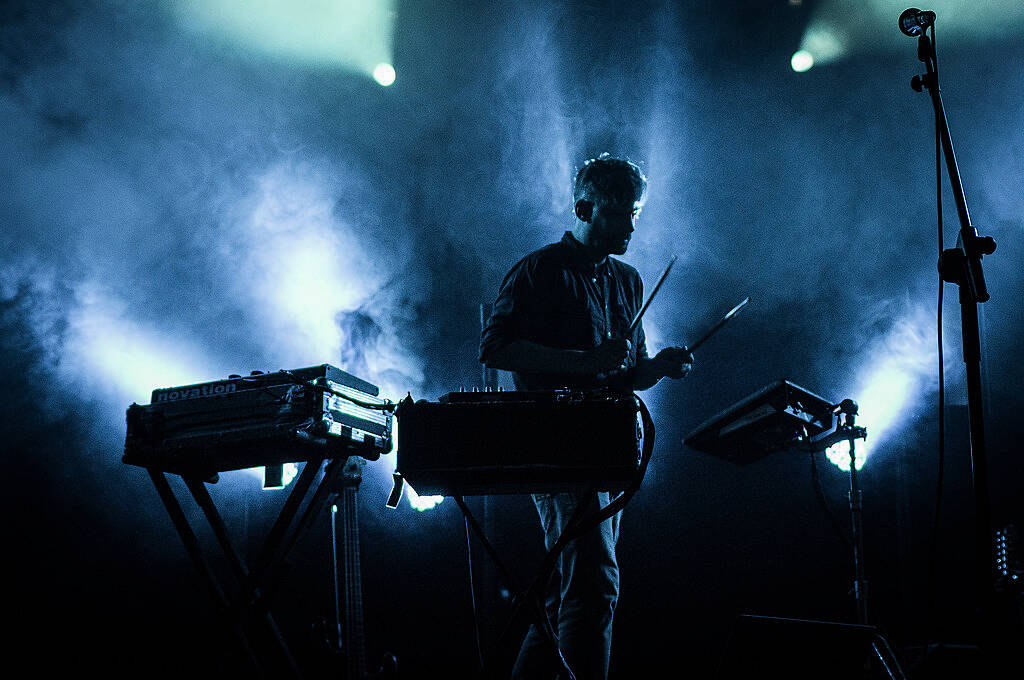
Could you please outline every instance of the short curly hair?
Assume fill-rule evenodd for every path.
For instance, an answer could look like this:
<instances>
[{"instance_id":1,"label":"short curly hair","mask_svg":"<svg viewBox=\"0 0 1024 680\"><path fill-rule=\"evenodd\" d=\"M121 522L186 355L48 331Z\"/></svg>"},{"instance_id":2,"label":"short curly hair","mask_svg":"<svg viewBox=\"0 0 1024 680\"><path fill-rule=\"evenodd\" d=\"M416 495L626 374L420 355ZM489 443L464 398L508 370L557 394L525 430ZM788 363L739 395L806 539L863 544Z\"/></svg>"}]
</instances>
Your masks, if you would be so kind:
<instances>
[{"instance_id":1,"label":"short curly hair","mask_svg":"<svg viewBox=\"0 0 1024 680\"><path fill-rule=\"evenodd\" d=\"M585 161L577 173L573 190L573 199L574 203L580 200L601 200L627 204L642 203L646 197L647 179L636 164L626 159L613 157L606 152L596 158Z\"/></svg>"}]
</instances>

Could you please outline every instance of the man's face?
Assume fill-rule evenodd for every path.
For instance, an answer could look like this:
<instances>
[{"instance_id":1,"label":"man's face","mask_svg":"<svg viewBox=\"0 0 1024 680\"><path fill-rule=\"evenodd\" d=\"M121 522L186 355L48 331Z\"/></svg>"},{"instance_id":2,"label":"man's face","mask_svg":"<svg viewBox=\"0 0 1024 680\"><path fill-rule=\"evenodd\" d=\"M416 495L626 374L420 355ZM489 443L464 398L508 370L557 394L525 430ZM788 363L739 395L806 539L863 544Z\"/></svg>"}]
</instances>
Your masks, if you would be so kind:
<instances>
[{"instance_id":1,"label":"man's face","mask_svg":"<svg viewBox=\"0 0 1024 680\"><path fill-rule=\"evenodd\" d=\"M607 254L621 255L626 253L640 210L640 205L635 202L618 202L599 200L594 203L590 232L593 245Z\"/></svg>"}]
</instances>

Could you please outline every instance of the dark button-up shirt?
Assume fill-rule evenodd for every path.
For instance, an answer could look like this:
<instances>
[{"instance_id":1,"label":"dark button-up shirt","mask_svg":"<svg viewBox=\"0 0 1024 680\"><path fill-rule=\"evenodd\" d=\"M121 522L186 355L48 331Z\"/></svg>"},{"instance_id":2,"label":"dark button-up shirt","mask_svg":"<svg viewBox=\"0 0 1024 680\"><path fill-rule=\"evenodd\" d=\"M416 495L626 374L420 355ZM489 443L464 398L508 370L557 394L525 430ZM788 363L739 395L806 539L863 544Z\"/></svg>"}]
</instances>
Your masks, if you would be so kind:
<instances>
[{"instance_id":1,"label":"dark button-up shirt","mask_svg":"<svg viewBox=\"0 0 1024 680\"><path fill-rule=\"evenodd\" d=\"M485 363L496 350L518 340L526 340L557 349L586 350L595 348L608 338L628 338L632 344L625 372L615 373L603 380L593 376L515 373L516 388L525 390L567 387L586 389L604 386L631 390L637 359L647 357L644 332L641 323L630 335L629 326L642 304L642 281L636 269L610 256L598 266L589 260L581 244L567 230L560 241L543 247L520 260L505 277L490 317L482 333L479 359Z\"/></svg>"}]
</instances>

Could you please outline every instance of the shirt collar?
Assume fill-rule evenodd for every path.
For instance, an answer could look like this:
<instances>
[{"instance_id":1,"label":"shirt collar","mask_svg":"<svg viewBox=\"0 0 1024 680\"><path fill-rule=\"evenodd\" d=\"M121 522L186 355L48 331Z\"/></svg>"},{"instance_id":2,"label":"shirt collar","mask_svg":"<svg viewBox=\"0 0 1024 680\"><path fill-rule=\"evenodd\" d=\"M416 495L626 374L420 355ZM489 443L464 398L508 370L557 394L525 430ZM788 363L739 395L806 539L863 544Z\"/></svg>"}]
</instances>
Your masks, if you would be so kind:
<instances>
[{"instance_id":1,"label":"shirt collar","mask_svg":"<svg viewBox=\"0 0 1024 680\"><path fill-rule=\"evenodd\" d=\"M572 232L568 230L564 232L561 242L567 246L573 264L586 274L593 276L600 276L608 272L610 257L606 256L604 260L599 264L594 264L587 254L582 244L573 236Z\"/></svg>"}]
</instances>

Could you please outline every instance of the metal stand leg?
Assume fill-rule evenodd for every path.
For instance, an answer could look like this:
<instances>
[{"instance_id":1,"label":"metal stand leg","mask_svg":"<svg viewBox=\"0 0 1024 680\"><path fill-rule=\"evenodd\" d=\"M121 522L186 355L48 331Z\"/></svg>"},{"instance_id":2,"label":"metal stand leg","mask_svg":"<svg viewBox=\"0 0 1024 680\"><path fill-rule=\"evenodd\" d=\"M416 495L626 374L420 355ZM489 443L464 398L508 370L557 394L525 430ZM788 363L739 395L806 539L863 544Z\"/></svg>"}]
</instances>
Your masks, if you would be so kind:
<instances>
[{"instance_id":1,"label":"metal stand leg","mask_svg":"<svg viewBox=\"0 0 1024 680\"><path fill-rule=\"evenodd\" d=\"M200 544L187 519L164 474L154 469L147 469L149 474L189 555L207 584L214 599L225 616L225 621L255 669L259 672L260 664L252 649L252 646L244 629L234 624L229 614L230 605L211 568L204 556Z\"/></svg>"},{"instance_id":2,"label":"metal stand leg","mask_svg":"<svg viewBox=\"0 0 1024 680\"><path fill-rule=\"evenodd\" d=\"M247 568L234 548L223 520L202 481L192 478L183 479L197 504L202 510L230 566L232 574L242 588L234 599L226 595L203 553L202 548L163 472L150 468L148 472L189 555L202 575L225 618L226 623L256 670L262 673L264 665L255 653L249 637L249 624L261 622L280 654L289 675L298 678L304 676L270 612L270 602L282 573L282 563L298 539L311 523L329 494L332 483L344 463L343 459L332 460L293 532L289 536L288 531L303 501L324 463L324 458L308 461L278 516L252 568Z\"/></svg>"},{"instance_id":3,"label":"metal stand leg","mask_svg":"<svg viewBox=\"0 0 1024 680\"><path fill-rule=\"evenodd\" d=\"M193 479L184 479L186 484L197 503L203 511L224 553L227 557L233 572L238 583L245 583L249 577L249 572L231 543L226 527L220 514L217 510L203 482ZM287 661L289 667L297 669L297 665L288 648L273 617L268 608L262 607L265 621L273 639L281 649ZM235 629L242 630L241 621L237 616ZM257 591L254 598L254 603L259 603L262 597ZM234 607L225 601L225 607L228 611Z\"/></svg>"}]
</instances>

